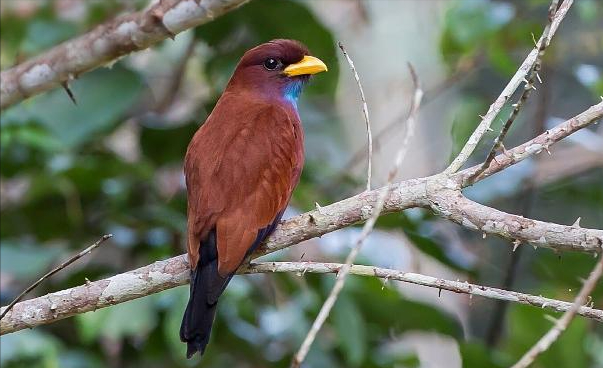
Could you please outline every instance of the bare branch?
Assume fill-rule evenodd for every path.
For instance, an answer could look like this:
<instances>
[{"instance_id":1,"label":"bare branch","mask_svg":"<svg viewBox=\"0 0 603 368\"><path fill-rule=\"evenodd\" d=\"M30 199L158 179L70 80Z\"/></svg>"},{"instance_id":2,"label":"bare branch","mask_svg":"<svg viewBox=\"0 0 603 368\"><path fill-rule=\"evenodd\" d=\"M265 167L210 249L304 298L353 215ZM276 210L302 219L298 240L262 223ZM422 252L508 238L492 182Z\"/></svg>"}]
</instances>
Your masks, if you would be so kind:
<instances>
[{"instance_id":1,"label":"bare branch","mask_svg":"<svg viewBox=\"0 0 603 368\"><path fill-rule=\"evenodd\" d=\"M54 322L75 315L111 306L156 293L188 283L190 273L186 255L183 255L154 263L110 278L92 282L18 303L13 309L0 323L0 335L12 333L26 328L30 328ZM353 265L350 274L396 280L438 289L519 303L559 312L567 311L572 307L572 303L537 296L472 284L465 282L447 280L418 274L367 266ZM269 273L273 272L320 273L337 273L343 264L304 262L295 263L287 262L260 262L241 268L240 273ZM584 317L603 322L603 311L584 306L578 308L578 314Z\"/></svg>"},{"instance_id":2,"label":"bare branch","mask_svg":"<svg viewBox=\"0 0 603 368\"><path fill-rule=\"evenodd\" d=\"M603 272L603 256L599 261L584 284L581 290L574 301L572 305L547 333L527 352L521 358L512 368L525 368L532 364L539 354L545 351L557 340L561 333L565 331L574 317L583 307L586 302L589 295L594 289Z\"/></svg>"},{"instance_id":3,"label":"bare branch","mask_svg":"<svg viewBox=\"0 0 603 368\"><path fill-rule=\"evenodd\" d=\"M93 244L88 247L80 252L71 257L67 260L44 275L39 279L27 288L20 294L6 307L2 311L0 315L0 320L13 308L15 304L19 302L22 298L34 289L45 280L49 278L55 274L68 266L85 255L89 254L99 246L106 240L112 237L112 234L107 234L102 237Z\"/></svg>"},{"instance_id":4,"label":"bare branch","mask_svg":"<svg viewBox=\"0 0 603 368\"><path fill-rule=\"evenodd\" d=\"M352 249L346 258L345 263L337 272L337 278L335 284L320 310L302 344L292 360L291 367L298 368L304 360L319 331L329 315L339 295L345 284L345 281L358 254L365 240L373 229L376 222L384 207L385 201L391 189L390 186L399 169L407 151L410 135L414 134L414 128L423 93L416 74L410 62L409 67L415 88L411 113L406 123L407 127L407 132L404 140L396 156L395 163L388 176L387 183L380 191L376 205L371 216L365 224Z\"/></svg>"},{"instance_id":5,"label":"bare branch","mask_svg":"<svg viewBox=\"0 0 603 368\"><path fill-rule=\"evenodd\" d=\"M577 131L603 118L603 101L602 101L583 112L547 131L527 142L503 153L497 156L481 174L475 175L480 169L481 165L477 165L462 171L453 176L464 187L471 185L476 181L478 181L502 170L544 150L547 152L550 146Z\"/></svg>"},{"instance_id":6,"label":"bare branch","mask_svg":"<svg viewBox=\"0 0 603 368\"><path fill-rule=\"evenodd\" d=\"M463 177L467 177L475 167L462 171L451 177L441 174L429 177L403 181L389 185L389 193L384 201L382 213L398 212L411 207L431 208L439 215L454 221L468 229L524 242L540 247L585 252L596 252L601 256L603 244L603 230L583 228L575 225L567 226L533 220L505 213L471 201L463 197L460 191ZM185 255L157 262L148 266L103 280L16 304L0 322L0 334L48 323L77 314L138 298L186 283L188 275L188 268ZM267 241L253 254L253 258L279 250L301 242L368 219L373 212L382 189L375 189L297 216L281 223ZM551 144L593 122L602 106L597 105L549 132ZM523 159L526 143L509 151ZM545 139L540 136L527 143L540 142ZM503 168L517 161L511 160Z\"/></svg>"},{"instance_id":7,"label":"bare branch","mask_svg":"<svg viewBox=\"0 0 603 368\"><path fill-rule=\"evenodd\" d=\"M371 191L372 166L373 142L372 133L367 105L366 100L359 76L355 68L354 64L352 60L346 51L342 43L338 41L338 45L346 59L352 71L358 87L362 103L362 109L367 131L367 147L368 151L367 153L368 157L367 170L367 178L366 191Z\"/></svg>"},{"instance_id":8,"label":"bare branch","mask_svg":"<svg viewBox=\"0 0 603 368\"><path fill-rule=\"evenodd\" d=\"M420 274L370 266L360 265L353 265L350 270L350 274L369 277L375 277L409 283L459 293L484 297L490 299L503 300L550 310L557 312L566 312L574 305L572 303L538 296L511 291L459 281L452 281ZM239 273L254 273L289 272L294 274L315 273L323 274L330 273L337 273L344 265L337 263L303 262L260 262L250 264ZM603 310L596 309L586 306L581 306L577 310L577 314L603 323Z\"/></svg>"},{"instance_id":9,"label":"bare branch","mask_svg":"<svg viewBox=\"0 0 603 368\"><path fill-rule=\"evenodd\" d=\"M3 109L22 100L53 88L86 72L114 61L129 53L145 49L156 43L190 28L206 23L246 2L248 0L164 0L143 11L123 16L101 25L81 36L63 43L34 58L2 72L0 76L0 109Z\"/></svg>"},{"instance_id":10,"label":"bare branch","mask_svg":"<svg viewBox=\"0 0 603 368\"><path fill-rule=\"evenodd\" d=\"M517 102L513 104L513 108L507 120L503 125L499 134L495 139L492 147L480 169L473 174L468 181L472 181L487 169L498 152L502 147L503 153L505 150L503 142L511 126L519 114L521 109L531 94L532 90L535 90L534 84L541 68L542 59L545 53L548 43L550 28L556 12L559 0L553 0L549 8L549 20L543 32L542 38L546 42L541 42L535 62L525 82L524 88Z\"/></svg>"},{"instance_id":11,"label":"bare branch","mask_svg":"<svg viewBox=\"0 0 603 368\"><path fill-rule=\"evenodd\" d=\"M548 46L560 23L566 15L574 0L564 0L553 18L547 37L542 36L534 48L529 54L497 99L493 103L479 125L471 135L459 154L444 172L447 174L452 174L458 171L466 162L490 127L492 123L504 105L524 80L533 68L537 60L542 45Z\"/></svg>"}]
</instances>

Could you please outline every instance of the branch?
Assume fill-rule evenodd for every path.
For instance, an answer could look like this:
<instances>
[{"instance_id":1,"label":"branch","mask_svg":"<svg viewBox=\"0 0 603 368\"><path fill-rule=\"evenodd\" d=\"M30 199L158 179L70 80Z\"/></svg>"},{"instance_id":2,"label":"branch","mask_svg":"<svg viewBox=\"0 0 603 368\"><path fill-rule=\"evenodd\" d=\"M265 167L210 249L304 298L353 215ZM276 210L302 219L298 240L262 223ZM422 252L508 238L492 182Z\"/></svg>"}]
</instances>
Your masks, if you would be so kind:
<instances>
[{"instance_id":1,"label":"branch","mask_svg":"<svg viewBox=\"0 0 603 368\"><path fill-rule=\"evenodd\" d=\"M411 207L431 208L439 215L450 219L471 230L502 236L509 239L530 242L535 246L563 250L597 253L602 257L603 239L603 230L582 228L576 225L567 226L533 220L499 211L469 200L460 193L463 177L467 177L474 168L468 168L450 177L440 174L429 177L402 181L391 185L382 213L398 212ZM188 270L185 256L179 256L103 280L18 303L0 322L0 335L51 322L77 314L120 303L181 285L187 282ZM294 217L281 223L267 241L254 252L252 259L357 223L368 219L374 209L381 189L375 189ZM565 122L549 132L552 137L551 144L576 131L593 123L598 115L593 113L593 109L602 109L601 103ZM508 151L514 153L534 150L524 149L525 144ZM517 160L509 160L500 170L514 164ZM530 155L524 154L522 159Z\"/></svg>"},{"instance_id":2,"label":"branch","mask_svg":"<svg viewBox=\"0 0 603 368\"><path fill-rule=\"evenodd\" d=\"M537 61L541 46L544 45L548 46L560 23L564 18L573 3L573 0L565 0L555 14L551 23L550 29L544 29L549 34L543 34L533 50L529 54L497 99L493 103L479 125L472 134L458 155L444 172L447 174L452 174L456 172L463 166L475 149L487 131L491 130L491 124L509 98L510 98L533 68Z\"/></svg>"},{"instance_id":3,"label":"branch","mask_svg":"<svg viewBox=\"0 0 603 368\"><path fill-rule=\"evenodd\" d=\"M169 37L174 38L176 34L193 27L206 23L246 2L248 0L161 0L151 7L142 11L123 16L98 26L90 32L61 44L32 59L0 73L0 110L32 96L48 90L76 78L81 74L112 62L129 53L145 49Z\"/></svg>"},{"instance_id":4,"label":"branch","mask_svg":"<svg viewBox=\"0 0 603 368\"><path fill-rule=\"evenodd\" d=\"M565 312L572 309L573 303L543 297L479 285L458 281L453 281L419 274L372 266L358 265L352 265L350 274L369 277L376 277L388 280L393 280L459 293L484 297L490 299L503 300L550 310L558 312ZM337 273L343 265L338 263L294 262L260 262L251 264L241 270L241 274L279 272L284 273L288 272L297 274L312 273L324 274L329 273ZM582 305L577 310L577 314L603 323L603 310L596 309Z\"/></svg>"},{"instance_id":5,"label":"branch","mask_svg":"<svg viewBox=\"0 0 603 368\"><path fill-rule=\"evenodd\" d=\"M12 301L8 306L4 308L0 314L0 320L12 309L17 302L18 302L26 295L34 289L45 280L49 278L55 274L68 266L82 257L90 253L98 247L106 240L112 237L112 234L108 234L103 236L93 244L71 257L67 260L48 272L27 288Z\"/></svg>"},{"instance_id":6,"label":"branch","mask_svg":"<svg viewBox=\"0 0 603 368\"><path fill-rule=\"evenodd\" d=\"M371 191L372 166L373 146L373 142L372 133L367 105L366 100L359 76L355 68L354 64L352 60L346 51L342 43L338 41L338 45L346 59L357 83L362 103L362 110L366 126L367 134L367 162L367 178L366 191Z\"/></svg>"},{"instance_id":7,"label":"branch","mask_svg":"<svg viewBox=\"0 0 603 368\"><path fill-rule=\"evenodd\" d=\"M583 128L594 123L603 118L603 101L602 101L583 112L547 131L527 142L503 153L495 157L490 164L487 169L480 174L476 176L482 165L476 165L458 173L453 177L464 187L471 185L476 181L478 181L500 171L544 150L550 153L549 148L550 146ZM473 175L476 178L472 179Z\"/></svg>"},{"instance_id":8,"label":"branch","mask_svg":"<svg viewBox=\"0 0 603 368\"><path fill-rule=\"evenodd\" d=\"M502 148L504 153L505 149L503 142L511 126L519 114L520 111L531 94L532 90L536 90L534 84L537 78L542 83L538 74L541 69L542 60L548 45L549 35L552 22L557 9L559 0L553 0L550 5L549 10L549 20L544 30L541 38L546 41L541 42L539 47L537 56L533 66L525 82L524 88L516 103L512 105L513 109L510 114L507 120L503 125L499 134L495 139L492 147L488 154L486 159L479 169L471 176L469 180L473 180L487 169L495 157L497 152Z\"/></svg>"},{"instance_id":9,"label":"branch","mask_svg":"<svg viewBox=\"0 0 603 368\"><path fill-rule=\"evenodd\" d=\"M11 333L27 328L31 328L50 323L75 315L122 303L185 284L189 281L189 268L186 255L181 255L170 259L159 261L132 271L104 279L18 303L0 323L0 335ZM353 265L350 274L394 280L445 290L493 299L504 300L559 312L567 311L572 307L572 303L521 293L472 284L465 282L447 280L423 275L369 266ZM343 264L304 262L295 263L287 262L260 262L241 268L240 273L294 272L299 273L337 273ZM581 305L577 312L580 316L603 322L603 311Z\"/></svg>"},{"instance_id":10,"label":"branch","mask_svg":"<svg viewBox=\"0 0 603 368\"><path fill-rule=\"evenodd\" d=\"M552 343L556 341L562 332L566 330L575 315L580 313L579 312L587 301L589 295L595 287L603 272L603 258L601 258L584 284L572 305L547 333L511 368L526 368L533 363L537 356L548 349Z\"/></svg>"},{"instance_id":11,"label":"branch","mask_svg":"<svg viewBox=\"0 0 603 368\"><path fill-rule=\"evenodd\" d=\"M377 220L383 210L386 198L391 190L390 185L397 173L406 154L410 137L414 134L414 127L416 123L418 112L423 95L416 73L410 62L408 65L413 81L415 91L413 97L410 115L405 124L408 127L406 135L396 155L395 163L389 173L386 185L380 191L375 207L372 211L372 215L364 225L362 230L356 241L354 246L346 258L345 263L337 272L337 278L335 284L321 308L302 344L292 360L291 367L298 368L304 360L320 329L326 320L345 284L346 279L357 256L364 242L372 231ZM340 43L340 45L345 54L345 51Z\"/></svg>"}]
</instances>

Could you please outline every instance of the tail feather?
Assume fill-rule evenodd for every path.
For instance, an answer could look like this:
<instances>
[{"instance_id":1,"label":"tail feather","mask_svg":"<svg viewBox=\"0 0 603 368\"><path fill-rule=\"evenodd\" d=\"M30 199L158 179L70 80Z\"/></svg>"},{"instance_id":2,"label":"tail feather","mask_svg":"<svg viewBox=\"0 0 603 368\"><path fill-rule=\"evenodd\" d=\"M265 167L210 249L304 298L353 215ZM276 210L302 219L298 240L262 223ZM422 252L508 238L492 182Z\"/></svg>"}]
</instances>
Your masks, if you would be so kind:
<instances>
[{"instance_id":1,"label":"tail feather","mask_svg":"<svg viewBox=\"0 0 603 368\"><path fill-rule=\"evenodd\" d=\"M225 277L221 277L218 272L218 264L215 231L211 231L207 239L200 246L200 258L198 263L195 268L191 271L190 290L189 300L183 318L180 331L180 340L187 343L187 358L191 358L196 352L203 354L209 341L212 327L214 321L218 298L232 277L232 275Z\"/></svg>"}]
</instances>

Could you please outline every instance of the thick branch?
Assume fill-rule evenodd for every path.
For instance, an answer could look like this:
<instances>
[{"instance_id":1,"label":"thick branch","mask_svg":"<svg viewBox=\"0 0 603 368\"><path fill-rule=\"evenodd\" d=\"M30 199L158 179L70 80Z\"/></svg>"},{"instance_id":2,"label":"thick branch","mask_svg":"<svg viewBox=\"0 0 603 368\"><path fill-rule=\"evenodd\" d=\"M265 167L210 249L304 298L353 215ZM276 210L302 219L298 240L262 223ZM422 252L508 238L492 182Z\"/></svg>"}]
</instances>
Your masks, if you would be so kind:
<instances>
[{"instance_id":1,"label":"thick branch","mask_svg":"<svg viewBox=\"0 0 603 368\"><path fill-rule=\"evenodd\" d=\"M598 252L600 256L603 245L603 230L582 228L576 225L567 226L533 220L505 213L474 202L462 196L460 190L463 177L468 177L474 168L469 168L449 177L444 174L424 178L408 180L392 184L382 212L387 213L396 212L413 207L431 208L436 213L472 230L530 243L538 247L586 252ZM107 279L19 303L0 322L0 335L43 324L84 312L112 305L148 295L186 283L188 275L186 260L183 255L163 261L156 262L148 266ZM281 223L266 243L253 254L253 258L279 250L309 239L367 220L371 216L382 188L378 188L297 216ZM595 121L597 114L592 114L593 108L601 108L600 104L587 111L589 119L575 118L561 124L548 135L555 137L547 142L551 144ZM533 140L508 152L518 152L531 151L521 156L521 160L534 152L523 146L542 138L539 136ZM508 160L494 172L501 170L520 160ZM577 124L571 122L577 119L581 123Z\"/></svg>"},{"instance_id":2,"label":"thick branch","mask_svg":"<svg viewBox=\"0 0 603 368\"><path fill-rule=\"evenodd\" d=\"M123 16L99 26L87 33L72 40L67 41L34 58L2 72L0 76L0 110L5 108L31 96L48 90L77 77L83 73L114 61L124 55L147 48L156 43L190 28L206 23L246 2L248 0L162 0L146 10Z\"/></svg>"},{"instance_id":3,"label":"thick branch","mask_svg":"<svg viewBox=\"0 0 603 368\"><path fill-rule=\"evenodd\" d=\"M121 303L188 283L189 269L186 257L183 255L166 260L160 261L144 267L106 279L93 282L19 303L14 307L0 323L0 335L6 334L50 323L75 315ZM572 303L537 296L472 284L464 282L446 280L418 274L367 266L354 265L351 269L351 274L402 281L449 291L520 303L561 312L572 308ZM300 272L321 273L337 273L343 264L303 262L298 263L284 262L262 262L243 268L240 273ZM578 314L599 321L603 321L603 311L583 306L578 309Z\"/></svg>"}]
</instances>

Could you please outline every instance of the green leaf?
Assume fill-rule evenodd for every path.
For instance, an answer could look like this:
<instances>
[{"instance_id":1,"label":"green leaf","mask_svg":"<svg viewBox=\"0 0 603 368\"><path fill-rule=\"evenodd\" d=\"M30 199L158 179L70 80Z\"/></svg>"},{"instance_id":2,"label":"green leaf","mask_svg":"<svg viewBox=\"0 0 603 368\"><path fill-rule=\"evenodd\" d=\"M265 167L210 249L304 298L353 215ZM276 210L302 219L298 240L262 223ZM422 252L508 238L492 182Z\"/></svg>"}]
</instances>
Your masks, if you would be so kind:
<instances>
[{"instance_id":1,"label":"green leaf","mask_svg":"<svg viewBox=\"0 0 603 368\"><path fill-rule=\"evenodd\" d=\"M58 357L60 344L56 337L39 330L23 330L18 332L2 336L0 340L0 349L2 353L0 356L0 363L2 367L7 366L11 363L22 361L30 363L24 366L46 368L59 368Z\"/></svg>"},{"instance_id":2,"label":"green leaf","mask_svg":"<svg viewBox=\"0 0 603 368\"><path fill-rule=\"evenodd\" d=\"M2 245L0 248L0 267L2 271L14 277L21 279L31 279L42 274L50 268L52 263L63 253L63 249L55 247L43 246L38 244L34 245L7 239L2 239Z\"/></svg>"},{"instance_id":3,"label":"green leaf","mask_svg":"<svg viewBox=\"0 0 603 368\"><path fill-rule=\"evenodd\" d=\"M114 306L83 314L77 316L78 325L81 338L88 343L90 343L100 337L118 340L127 336L139 336L148 334L154 328L158 322L156 312L154 306L154 297L150 296Z\"/></svg>"},{"instance_id":4,"label":"green leaf","mask_svg":"<svg viewBox=\"0 0 603 368\"><path fill-rule=\"evenodd\" d=\"M543 316L550 313L538 308L515 304L510 307L508 319L508 327L509 335L507 339L505 349L511 358L509 364L517 360L543 335L551 328L551 322ZM532 367L560 367L587 368L589 365L584 343L587 329L587 321L583 318L575 318L565 331L550 348L539 356ZM552 317L559 318L560 313L554 313Z\"/></svg>"},{"instance_id":5,"label":"green leaf","mask_svg":"<svg viewBox=\"0 0 603 368\"><path fill-rule=\"evenodd\" d=\"M56 89L31 100L23 105L30 118L45 127L49 133L61 142L65 148L75 148L91 140L98 139L101 132L105 132L116 124L118 120L132 105L137 100L142 88L142 83L138 74L116 65L112 70L101 69L85 74L79 79L71 83L71 88L77 101L77 105L73 104L62 89Z\"/></svg>"},{"instance_id":6,"label":"green leaf","mask_svg":"<svg viewBox=\"0 0 603 368\"><path fill-rule=\"evenodd\" d=\"M501 368L506 367L493 359L491 350L482 343L480 342L467 342L465 343L459 344L459 347L463 362L463 368L485 367L496 368Z\"/></svg>"},{"instance_id":7,"label":"green leaf","mask_svg":"<svg viewBox=\"0 0 603 368\"><path fill-rule=\"evenodd\" d=\"M365 358L367 341L366 332L366 324L360 311L353 300L348 296L343 293L339 298L332 312L332 316L337 335L346 360L349 366L361 366Z\"/></svg>"}]
</instances>

